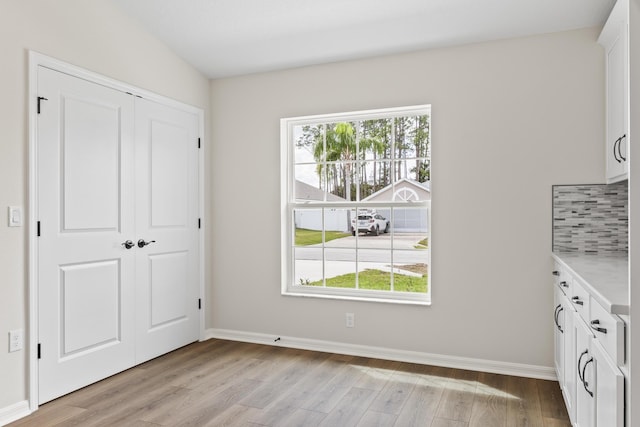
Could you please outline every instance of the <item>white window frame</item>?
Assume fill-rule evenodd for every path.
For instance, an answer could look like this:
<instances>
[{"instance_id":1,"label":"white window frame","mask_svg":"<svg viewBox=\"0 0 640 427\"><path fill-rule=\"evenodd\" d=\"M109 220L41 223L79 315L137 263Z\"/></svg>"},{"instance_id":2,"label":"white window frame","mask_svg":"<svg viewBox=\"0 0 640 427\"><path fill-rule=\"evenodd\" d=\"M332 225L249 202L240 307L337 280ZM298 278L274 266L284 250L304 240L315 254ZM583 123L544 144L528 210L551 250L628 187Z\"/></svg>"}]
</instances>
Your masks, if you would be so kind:
<instances>
[{"instance_id":1,"label":"white window frame","mask_svg":"<svg viewBox=\"0 0 640 427\"><path fill-rule=\"evenodd\" d=\"M420 201L354 202L306 201L302 202L295 200L295 156L293 140L293 129L297 126L324 123L385 119L412 116L431 115L431 104L413 106L309 116L286 118L281 119L281 282L281 295L380 302L419 305L430 305L432 284L431 267L431 253L432 249L431 232L431 200ZM429 245L427 264L428 272L427 293L389 291L379 291L359 289L305 286L294 283L294 247L295 231L293 218L295 210L308 209L354 208L354 204L359 209L394 208L427 208L427 233Z\"/></svg>"}]
</instances>

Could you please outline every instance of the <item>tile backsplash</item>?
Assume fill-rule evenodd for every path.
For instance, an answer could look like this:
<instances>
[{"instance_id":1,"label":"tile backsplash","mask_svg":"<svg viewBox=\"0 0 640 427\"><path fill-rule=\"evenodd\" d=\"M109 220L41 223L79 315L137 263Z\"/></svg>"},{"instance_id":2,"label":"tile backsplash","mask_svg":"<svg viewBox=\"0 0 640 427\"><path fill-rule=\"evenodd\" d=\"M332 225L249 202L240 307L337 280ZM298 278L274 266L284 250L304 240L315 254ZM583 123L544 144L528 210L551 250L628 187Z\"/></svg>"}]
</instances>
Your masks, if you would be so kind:
<instances>
[{"instance_id":1,"label":"tile backsplash","mask_svg":"<svg viewBox=\"0 0 640 427\"><path fill-rule=\"evenodd\" d=\"M628 187L627 180L619 183L607 185L553 185L553 252L608 253L628 252Z\"/></svg>"}]
</instances>

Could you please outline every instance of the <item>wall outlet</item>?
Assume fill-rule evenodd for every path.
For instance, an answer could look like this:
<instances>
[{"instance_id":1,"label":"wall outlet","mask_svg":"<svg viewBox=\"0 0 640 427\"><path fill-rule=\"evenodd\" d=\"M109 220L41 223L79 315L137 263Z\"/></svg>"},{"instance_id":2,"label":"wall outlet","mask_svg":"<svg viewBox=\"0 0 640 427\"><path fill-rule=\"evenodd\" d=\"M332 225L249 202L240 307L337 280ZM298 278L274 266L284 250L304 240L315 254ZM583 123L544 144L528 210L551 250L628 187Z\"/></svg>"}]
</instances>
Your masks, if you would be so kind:
<instances>
[{"instance_id":1,"label":"wall outlet","mask_svg":"<svg viewBox=\"0 0 640 427\"><path fill-rule=\"evenodd\" d=\"M15 352L23 349L23 329L18 329L20 330L15 330L9 331L9 352Z\"/></svg>"},{"instance_id":2,"label":"wall outlet","mask_svg":"<svg viewBox=\"0 0 640 427\"><path fill-rule=\"evenodd\" d=\"M351 328L353 328L355 325L355 314L353 313L346 313L346 327Z\"/></svg>"}]
</instances>

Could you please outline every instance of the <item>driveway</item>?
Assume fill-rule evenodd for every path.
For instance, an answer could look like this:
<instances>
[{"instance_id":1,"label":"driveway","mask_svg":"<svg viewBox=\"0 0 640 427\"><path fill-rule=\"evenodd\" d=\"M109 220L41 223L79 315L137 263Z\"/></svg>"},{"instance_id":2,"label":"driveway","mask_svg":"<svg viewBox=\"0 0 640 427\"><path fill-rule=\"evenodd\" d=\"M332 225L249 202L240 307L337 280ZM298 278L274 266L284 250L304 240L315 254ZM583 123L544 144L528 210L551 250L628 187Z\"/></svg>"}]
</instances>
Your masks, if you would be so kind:
<instances>
[{"instance_id":1,"label":"driveway","mask_svg":"<svg viewBox=\"0 0 640 427\"><path fill-rule=\"evenodd\" d=\"M356 236L350 236L325 242L325 247L340 248L349 248L390 249L393 241L393 249L397 250L402 249L415 249L415 245L420 241L426 237L426 233L395 233L392 238L391 232L375 236L371 234L359 234ZM308 248L321 247L321 244L307 246Z\"/></svg>"}]
</instances>

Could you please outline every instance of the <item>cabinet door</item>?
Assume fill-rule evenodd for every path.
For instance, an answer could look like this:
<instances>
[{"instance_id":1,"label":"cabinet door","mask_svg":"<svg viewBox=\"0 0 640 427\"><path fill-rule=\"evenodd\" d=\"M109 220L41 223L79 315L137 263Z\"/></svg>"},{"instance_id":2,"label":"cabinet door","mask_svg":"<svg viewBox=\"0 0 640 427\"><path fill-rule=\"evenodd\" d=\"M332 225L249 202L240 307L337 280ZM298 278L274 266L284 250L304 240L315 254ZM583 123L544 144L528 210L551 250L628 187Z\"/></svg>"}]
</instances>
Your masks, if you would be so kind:
<instances>
[{"instance_id":1,"label":"cabinet door","mask_svg":"<svg viewBox=\"0 0 640 427\"><path fill-rule=\"evenodd\" d=\"M628 61L627 54L627 22L615 22L610 25L617 25L615 36L610 45L606 46L607 84L607 108L606 153L607 183L616 182L627 178L628 168L628 134L627 130L628 122L628 82L627 66Z\"/></svg>"},{"instance_id":2,"label":"cabinet door","mask_svg":"<svg viewBox=\"0 0 640 427\"><path fill-rule=\"evenodd\" d=\"M563 293L561 292L559 288L555 287L554 294L554 360L557 378L562 388L564 385L564 371L563 367L564 363L564 334L563 323L564 311L562 301L564 297Z\"/></svg>"},{"instance_id":3,"label":"cabinet door","mask_svg":"<svg viewBox=\"0 0 640 427\"><path fill-rule=\"evenodd\" d=\"M568 413L571 421L575 422L575 411L576 381L577 377L576 373L577 369L574 317L576 315L566 297L562 298L564 308L565 306L563 330L564 328L563 341L563 352L564 360L563 364L564 374L562 389Z\"/></svg>"},{"instance_id":4,"label":"cabinet door","mask_svg":"<svg viewBox=\"0 0 640 427\"><path fill-rule=\"evenodd\" d=\"M595 427L595 416L595 385L596 377L594 367L595 363L595 359L591 353L591 344L593 337L591 330L585 323L577 313L574 316L574 330L576 342L576 408L575 427Z\"/></svg>"},{"instance_id":5,"label":"cabinet door","mask_svg":"<svg viewBox=\"0 0 640 427\"><path fill-rule=\"evenodd\" d=\"M596 363L595 369L597 378L595 396L596 394L596 426L619 427L624 427L624 377L618 368L611 360L606 353L601 345L596 340L592 344L591 351Z\"/></svg>"}]
</instances>

